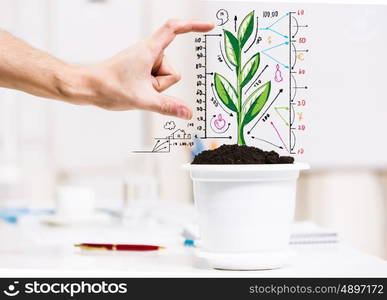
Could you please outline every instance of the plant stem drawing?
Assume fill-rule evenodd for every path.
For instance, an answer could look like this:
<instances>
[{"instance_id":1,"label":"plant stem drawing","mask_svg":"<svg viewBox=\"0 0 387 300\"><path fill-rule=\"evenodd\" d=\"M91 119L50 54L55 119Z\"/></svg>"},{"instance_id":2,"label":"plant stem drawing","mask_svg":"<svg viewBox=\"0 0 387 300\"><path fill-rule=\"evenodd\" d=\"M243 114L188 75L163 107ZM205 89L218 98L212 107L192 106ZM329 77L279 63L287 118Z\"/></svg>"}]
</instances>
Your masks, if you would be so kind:
<instances>
[{"instance_id":1,"label":"plant stem drawing","mask_svg":"<svg viewBox=\"0 0 387 300\"><path fill-rule=\"evenodd\" d=\"M227 30L223 30L224 40L224 51L229 62L235 69L236 77L236 87L231 84L230 81L220 74L214 72L214 81L216 93L226 107L236 113L237 121L237 143L240 145L245 145L244 130L245 126L251 122L259 113L266 103L270 95L271 87L271 81L266 82L253 91L245 98L243 94L243 89L252 79L255 75L260 65L260 53L258 52L251 56L243 66L243 49L253 32L254 28L254 11L252 11L242 21L237 31L237 37Z\"/></svg>"}]
</instances>

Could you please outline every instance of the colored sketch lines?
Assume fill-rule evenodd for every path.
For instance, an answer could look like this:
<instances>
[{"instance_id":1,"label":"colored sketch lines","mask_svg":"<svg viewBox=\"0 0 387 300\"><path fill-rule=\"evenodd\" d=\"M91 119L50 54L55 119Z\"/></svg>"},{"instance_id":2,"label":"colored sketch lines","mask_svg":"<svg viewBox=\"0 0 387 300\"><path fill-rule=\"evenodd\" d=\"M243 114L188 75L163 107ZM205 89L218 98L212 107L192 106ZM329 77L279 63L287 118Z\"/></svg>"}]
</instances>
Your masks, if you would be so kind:
<instances>
[{"instance_id":1,"label":"colored sketch lines","mask_svg":"<svg viewBox=\"0 0 387 300\"><path fill-rule=\"evenodd\" d=\"M284 15L274 22L269 26L260 28L260 30L267 31L269 31L284 39L284 42L280 43L276 45L263 50L260 52L269 58L282 66L287 69L291 68L290 67L289 65L283 62L282 62L273 55L268 53L269 52L274 49L283 46L288 46L289 44L289 40L288 42L289 37L288 35L280 33L280 32L272 28L277 24L278 24L282 21L287 21L288 19L289 13L284 14Z\"/></svg>"}]
</instances>

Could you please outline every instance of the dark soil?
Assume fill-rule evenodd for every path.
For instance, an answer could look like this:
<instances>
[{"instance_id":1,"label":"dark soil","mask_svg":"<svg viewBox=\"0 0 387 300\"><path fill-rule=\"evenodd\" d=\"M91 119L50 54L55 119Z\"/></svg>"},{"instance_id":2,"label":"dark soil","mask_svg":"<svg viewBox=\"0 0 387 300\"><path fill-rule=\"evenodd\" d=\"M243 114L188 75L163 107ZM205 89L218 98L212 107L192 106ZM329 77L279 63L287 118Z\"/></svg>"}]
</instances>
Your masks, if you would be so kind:
<instances>
[{"instance_id":1,"label":"dark soil","mask_svg":"<svg viewBox=\"0 0 387 300\"><path fill-rule=\"evenodd\" d=\"M291 164L294 162L294 158L289 156L280 156L277 152L273 151L264 151L256 147L244 146L235 145L223 145L217 149L211 150L207 150L200 153L194 158L192 164Z\"/></svg>"}]
</instances>

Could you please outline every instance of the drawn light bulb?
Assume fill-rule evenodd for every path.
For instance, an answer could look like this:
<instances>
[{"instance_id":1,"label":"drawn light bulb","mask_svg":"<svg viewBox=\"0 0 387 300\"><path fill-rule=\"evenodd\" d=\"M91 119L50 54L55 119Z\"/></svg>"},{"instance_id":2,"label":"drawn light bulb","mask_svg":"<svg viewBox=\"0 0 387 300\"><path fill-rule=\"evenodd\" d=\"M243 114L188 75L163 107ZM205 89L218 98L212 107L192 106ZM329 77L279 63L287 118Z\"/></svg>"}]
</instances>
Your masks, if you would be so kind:
<instances>
[{"instance_id":1,"label":"drawn light bulb","mask_svg":"<svg viewBox=\"0 0 387 300\"><path fill-rule=\"evenodd\" d=\"M282 82L283 80L282 74L281 73L279 64L276 65L275 77L276 78L274 78L276 82Z\"/></svg>"},{"instance_id":2,"label":"drawn light bulb","mask_svg":"<svg viewBox=\"0 0 387 300\"><path fill-rule=\"evenodd\" d=\"M221 26L228 22L229 18L228 12L224 9L220 9L216 14L216 17L219 21L220 19L220 24L217 26Z\"/></svg>"}]
</instances>

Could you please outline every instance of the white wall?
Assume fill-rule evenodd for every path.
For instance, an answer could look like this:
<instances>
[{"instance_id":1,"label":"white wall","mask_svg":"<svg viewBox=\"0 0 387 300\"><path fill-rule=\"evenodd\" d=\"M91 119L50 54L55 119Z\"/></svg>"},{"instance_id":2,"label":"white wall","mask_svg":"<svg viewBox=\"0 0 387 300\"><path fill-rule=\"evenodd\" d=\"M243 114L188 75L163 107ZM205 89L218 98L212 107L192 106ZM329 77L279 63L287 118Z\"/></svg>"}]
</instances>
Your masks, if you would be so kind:
<instances>
[{"instance_id":1,"label":"white wall","mask_svg":"<svg viewBox=\"0 0 387 300\"><path fill-rule=\"evenodd\" d=\"M20 202L22 198L32 195L35 200L50 200L53 180L53 175L50 165L50 155L48 149L49 142L48 135L48 109L47 102L24 93L5 89L0 89L1 107L0 116L1 120L0 137L2 141L0 149L2 165L13 169L19 176L8 183L2 181L2 190L9 190L13 192L3 194L5 198L10 197L16 197ZM2 29L6 30L39 48L47 51L48 45L48 17L47 0L24 1L20 0L5 0L0 2L0 25Z\"/></svg>"},{"instance_id":2,"label":"white wall","mask_svg":"<svg viewBox=\"0 0 387 300\"><path fill-rule=\"evenodd\" d=\"M92 64L108 58L118 52L134 43L141 38L144 29L142 1L111 0L107 1L73 0L57 0L50 2L49 21L50 52L67 61L83 64ZM93 107L80 107L54 102L51 106L51 117L53 150L56 162L60 168L114 165L120 165L127 157L133 145L141 145L143 135L141 113L136 111L122 112L109 112Z\"/></svg>"},{"instance_id":3,"label":"white wall","mask_svg":"<svg viewBox=\"0 0 387 300\"><path fill-rule=\"evenodd\" d=\"M13 164L22 174L21 179L12 186L17 197L28 196L35 203L49 203L58 174L69 181L98 185L103 197L118 199L120 195L121 176L129 169L138 172L141 168L138 161L150 162L157 165L157 175L162 184L162 198L166 200L190 201L190 180L179 168L181 163L189 159L189 151L178 151L166 157L141 157L135 164L132 160L131 151L150 146L160 127L167 118L153 114L134 112L107 112L93 107L80 107L38 98L19 92L0 89L0 165ZM73 62L80 63L93 63L111 55L154 30L170 17L192 17L195 13L194 1L150 0L105 0L0 0L0 26L40 48ZM304 178L300 189L297 215L298 219L311 219L323 225L336 228L344 240L367 252L387 257L386 222L386 176L369 170L341 171L331 169L320 173L312 173ZM191 101L193 96L191 57L192 35L178 37L166 53L183 76L183 81L167 92ZM0 191L5 183L0 182ZM146 131L147 126L152 130Z\"/></svg>"},{"instance_id":4,"label":"white wall","mask_svg":"<svg viewBox=\"0 0 387 300\"><path fill-rule=\"evenodd\" d=\"M1 139L6 138L6 147L0 147L0 152L5 150L8 155L1 155L2 159L13 163L20 171L21 176L18 188L36 202L44 202L51 201L58 172L75 174L79 168L86 169L100 167L119 167L124 165L129 153L136 147L141 147L144 137L142 112L109 112L94 107L78 106L42 99L19 92L1 89ZM25 40L34 46L70 62L85 64L91 64L107 58L132 44L143 36L147 23L143 21L143 3L139 0L120 0L96 1L90 0L1 0L0 5L0 27Z\"/></svg>"},{"instance_id":5,"label":"white wall","mask_svg":"<svg viewBox=\"0 0 387 300\"><path fill-rule=\"evenodd\" d=\"M181 171L181 165L191 160L189 149L180 148L175 150L169 155L159 156L158 160L158 168L161 175L159 179L161 182L161 196L162 200L181 201L188 202L192 201L192 194L191 181L187 172ZM194 34L179 35L166 51L165 54L171 61L174 67L182 76L182 80L177 84L166 91L167 94L176 96L191 104L194 104L194 86L193 84L194 72L192 64L194 52L193 44ZM190 19L198 16L197 5L197 0L169 0L157 1L147 0L145 5L147 12L147 19L150 23L150 33L155 30L170 18L186 18ZM186 128L187 121L177 119L153 114L147 114L148 117L152 124L152 129L147 141L148 147L154 142L153 137L156 137L163 133L163 125L165 122L173 119L179 128Z\"/></svg>"}]
</instances>

